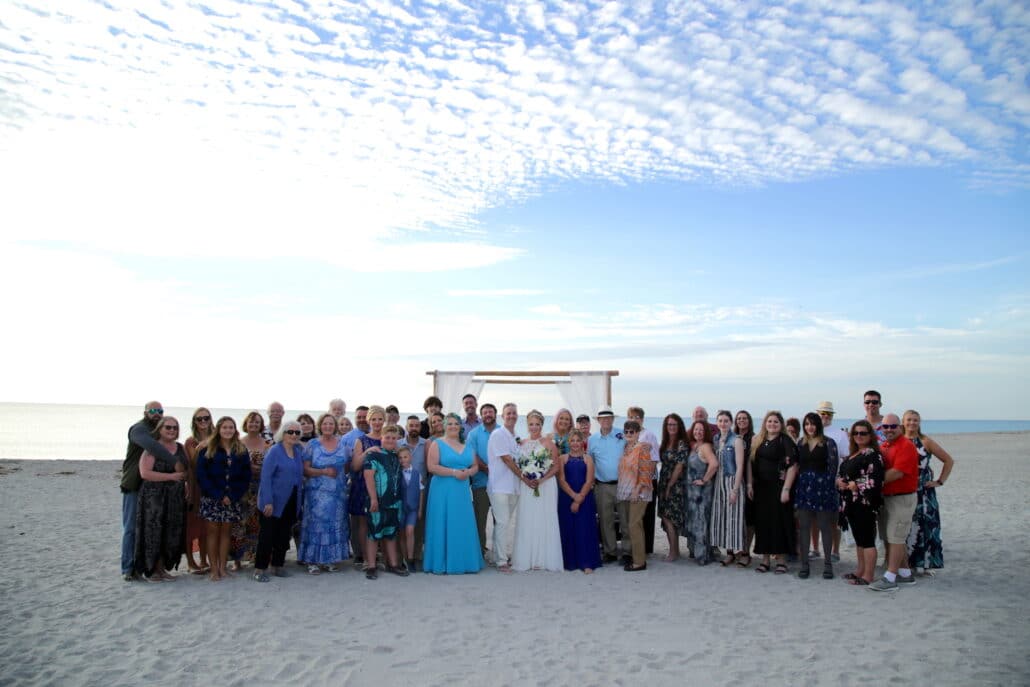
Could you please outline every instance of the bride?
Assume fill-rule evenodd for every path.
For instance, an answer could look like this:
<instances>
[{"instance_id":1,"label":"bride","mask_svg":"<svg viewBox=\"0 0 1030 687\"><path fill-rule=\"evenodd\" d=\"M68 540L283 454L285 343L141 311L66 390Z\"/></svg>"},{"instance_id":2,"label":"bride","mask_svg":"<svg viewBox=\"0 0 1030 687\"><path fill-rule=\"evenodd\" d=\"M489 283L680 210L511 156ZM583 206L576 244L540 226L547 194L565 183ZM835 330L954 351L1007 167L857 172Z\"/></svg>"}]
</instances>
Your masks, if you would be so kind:
<instances>
[{"instance_id":1,"label":"bride","mask_svg":"<svg viewBox=\"0 0 1030 687\"><path fill-rule=\"evenodd\" d=\"M558 489L555 477L559 468L557 448L551 440L541 435L544 419L540 411L532 410L527 416L529 438L521 441L516 462L522 473L517 510L516 528L512 560L512 568L517 571L544 569L554 571L564 570L557 510Z\"/></svg>"}]
</instances>

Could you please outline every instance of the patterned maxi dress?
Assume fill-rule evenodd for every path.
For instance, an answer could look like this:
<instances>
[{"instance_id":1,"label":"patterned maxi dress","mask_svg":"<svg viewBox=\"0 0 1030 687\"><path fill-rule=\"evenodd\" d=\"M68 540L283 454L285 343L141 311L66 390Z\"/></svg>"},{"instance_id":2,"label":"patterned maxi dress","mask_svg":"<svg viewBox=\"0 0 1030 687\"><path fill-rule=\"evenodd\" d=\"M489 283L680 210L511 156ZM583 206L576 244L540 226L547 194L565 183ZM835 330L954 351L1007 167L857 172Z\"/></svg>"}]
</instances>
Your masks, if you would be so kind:
<instances>
[{"instance_id":1,"label":"patterned maxi dress","mask_svg":"<svg viewBox=\"0 0 1030 687\"><path fill-rule=\"evenodd\" d=\"M659 518L669 520L678 533L683 534L685 522L685 505L686 463L690 448L683 443L675 448L665 450L661 454L661 468L658 481L657 504L657 514ZM670 479L677 465L685 465L680 476L669 491L669 498L664 497Z\"/></svg>"},{"instance_id":2,"label":"patterned maxi dress","mask_svg":"<svg viewBox=\"0 0 1030 687\"><path fill-rule=\"evenodd\" d=\"M151 575L159 559L165 570L170 570L179 563L183 550L186 508L184 481L142 481L138 497L135 550L135 571L139 574ZM188 464L183 445L178 445L173 462L154 456L154 472L173 474L177 463Z\"/></svg>"},{"instance_id":3,"label":"patterned maxi dress","mask_svg":"<svg viewBox=\"0 0 1030 687\"><path fill-rule=\"evenodd\" d=\"M910 566L914 568L936 569L943 568L943 550L941 532L941 523L936 488L925 488L926 482L935 480L931 464L933 456L923 444L920 437L912 440L919 455L919 479L917 491L917 504L913 517L913 524L907 542Z\"/></svg>"},{"instance_id":4,"label":"patterned maxi dress","mask_svg":"<svg viewBox=\"0 0 1030 687\"><path fill-rule=\"evenodd\" d=\"M304 460L310 467L319 469L331 467L337 471L337 477L315 476L306 479L300 546L297 559L311 565L330 565L350 557L350 545L349 522L347 517L348 499L345 474L348 468L343 442L338 440L336 451L329 453L318 439L313 439L307 444Z\"/></svg>"},{"instance_id":5,"label":"patterned maxi dress","mask_svg":"<svg viewBox=\"0 0 1030 687\"><path fill-rule=\"evenodd\" d=\"M687 459L686 478L686 515L684 533L688 540L688 546L698 564L705 565L711 561L711 550L709 533L712 504L713 485L711 482L702 486L696 486L691 483L695 480L703 480L707 470L707 464L700 456L697 450L690 452Z\"/></svg>"},{"instance_id":6,"label":"patterned maxi dress","mask_svg":"<svg viewBox=\"0 0 1030 687\"><path fill-rule=\"evenodd\" d=\"M260 485L260 467L265 453L260 450L249 451L251 466L257 468L257 474L253 474L247 491L243 496L240 502L241 513L242 519L231 527L230 534L230 549L232 559L241 561L253 559L256 552L258 536L260 531L260 519L257 507L258 490Z\"/></svg>"}]
</instances>

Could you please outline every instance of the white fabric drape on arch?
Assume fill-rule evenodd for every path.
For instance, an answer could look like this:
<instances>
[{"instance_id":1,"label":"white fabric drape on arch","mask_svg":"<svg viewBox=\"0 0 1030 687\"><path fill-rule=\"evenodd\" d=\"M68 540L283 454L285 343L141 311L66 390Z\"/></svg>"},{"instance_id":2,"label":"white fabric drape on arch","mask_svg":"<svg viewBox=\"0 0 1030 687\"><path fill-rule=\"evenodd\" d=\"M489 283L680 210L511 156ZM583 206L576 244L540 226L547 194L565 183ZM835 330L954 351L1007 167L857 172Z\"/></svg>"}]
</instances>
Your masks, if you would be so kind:
<instances>
[{"instance_id":1,"label":"white fabric drape on arch","mask_svg":"<svg viewBox=\"0 0 1030 687\"><path fill-rule=\"evenodd\" d=\"M473 381L473 372L436 372L435 378L436 382L437 395L443 403L443 413L455 412L463 417L462 397L471 392L479 400L485 383L479 380Z\"/></svg>"},{"instance_id":2,"label":"white fabric drape on arch","mask_svg":"<svg viewBox=\"0 0 1030 687\"><path fill-rule=\"evenodd\" d=\"M593 418L599 409L607 403L607 390L608 374L603 372L570 372L570 381L555 382L565 404L571 411L574 417L580 414L586 414Z\"/></svg>"}]
</instances>

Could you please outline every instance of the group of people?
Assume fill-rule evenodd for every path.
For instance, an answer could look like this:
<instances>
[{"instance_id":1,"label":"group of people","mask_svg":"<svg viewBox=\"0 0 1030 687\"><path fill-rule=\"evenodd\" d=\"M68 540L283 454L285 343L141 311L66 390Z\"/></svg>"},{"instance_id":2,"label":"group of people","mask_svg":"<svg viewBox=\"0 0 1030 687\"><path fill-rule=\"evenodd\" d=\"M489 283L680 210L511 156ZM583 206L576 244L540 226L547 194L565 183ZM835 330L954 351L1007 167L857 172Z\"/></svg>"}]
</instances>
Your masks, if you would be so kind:
<instances>
[{"instance_id":1,"label":"group of people","mask_svg":"<svg viewBox=\"0 0 1030 687\"><path fill-rule=\"evenodd\" d=\"M851 584L883 592L914 581L914 575L944 566L936 492L949 478L954 460L937 442L922 433L918 412L880 415L881 395L872 389L863 396L867 416L847 429L833 426L834 405L823 401L790 431L793 422L770 410L756 429L748 411L719 411L712 425L703 406L694 409L689 426L676 412L664 417L660 438L644 426L644 410L632 405L619 432L610 406L597 410L595 433L589 416L558 410L547 433L540 411L526 414L527 437L515 436L519 408L510 402L500 409L466 394L461 413L444 413L439 397L427 398L425 419L411 414L403 423L395 406L359 406L349 422L344 401L336 398L317 420L306 413L287 421L281 403L269 404L267 426L260 412L251 411L239 426L228 416L215 420L205 407L193 412L187 439L180 444L180 424L157 402L147 403L142 419L131 427L122 474L122 572L125 580L167 581L185 553L189 569L217 581L236 574L251 560L256 581L289 575L284 561L292 539L299 563L312 575L338 571L350 557L370 580L381 570L403 577L415 570L441 574L476 573L489 561L500 571L579 570L588 574L603 565L619 562L626 572L646 571L658 521L669 539L667 562L680 558L680 537L686 538L686 554L702 566L719 558L723 567L749 568L755 553L758 573L787 573L789 560L799 560L798 577L807 578L822 539L823 578L833 579L842 530L850 530L857 549L857 568L843 577ZM887 549L883 577L874 580L877 534ZM931 462L935 455L944 465L935 478ZM491 516L494 536L486 541Z\"/></svg>"}]
</instances>

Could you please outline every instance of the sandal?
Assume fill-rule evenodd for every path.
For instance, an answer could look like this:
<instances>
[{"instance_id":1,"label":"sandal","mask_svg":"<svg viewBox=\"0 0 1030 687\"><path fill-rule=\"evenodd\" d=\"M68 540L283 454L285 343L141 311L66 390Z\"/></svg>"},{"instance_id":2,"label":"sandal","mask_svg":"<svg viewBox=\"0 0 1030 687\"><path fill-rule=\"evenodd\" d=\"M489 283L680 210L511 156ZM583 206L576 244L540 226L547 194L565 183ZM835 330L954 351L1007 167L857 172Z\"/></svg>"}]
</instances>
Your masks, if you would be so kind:
<instances>
[{"instance_id":1,"label":"sandal","mask_svg":"<svg viewBox=\"0 0 1030 687\"><path fill-rule=\"evenodd\" d=\"M371 568L365 568L365 578L369 580L377 580L377 570L376 566Z\"/></svg>"},{"instance_id":2,"label":"sandal","mask_svg":"<svg viewBox=\"0 0 1030 687\"><path fill-rule=\"evenodd\" d=\"M853 573L848 573L844 575L841 578L847 581L857 579L857 576Z\"/></svg>"},{"instance_id":3,"label":"sandal","mask_svg":"<svg viewBox=\"0 0 1030 687\"><path fill-rule=\"evenodd\" d=\"M255 572L253 576L254 580L261 583L266 583L270 581L270 579L268 575L262 572Z\"/></svg>"},{"instance_id":4,"label":"sandal","mask_svg":"<svg viewBox=\"0 0 1030 687\"><path fill-rule=\"evenodd\" d=\"M321 574L321 568L317 565L308 565L307 572L311 575L317 575Z\"/></svg>"},{"instance_id":5,"label":"sandal","mask_svg":"<svg viewBox=\"0 0 1030 687\"><path fill-rule=\"evenodd\" d=\"M727 567L731 565L736 561L737 555L735 554L728 554L726 558L721 562L721 567Z\"/></svg>"},{"instance_id":6,"label":"sandal","mask_svg":"<svg viewBox=\"0 0 1030 687\"><path fill-rule=\"evenodd\" d=\"M741 568L748 568L751 563L751 555L740 555L737 560L736 565Z\"/></svg>"},{"instance_id":7,"label":"sandal","mask_svg":"<svg viewBox=\"0 0 1030 687\"><path fill-rule=\"evenodd\" d=\"M755 572L760 573L765 573L769 572L770 568L769 564L765 563L761 563L756 567Z\"/></svg>"},{"instance_id":8,"label":"sandal","mask_svg":"<svg viewBox=\"0 0 1030 687\"><path fill-rule=\"evenodd\" d=\"M810 569L806 567L799 570L798 574L798 578L803 579L808 579L810 576ZM777 568L777 574L779 571Z\"/></svg>"},{"instance_id":9,"label":"sandal","mask_svg":"<svg viewBox=\"0 0 1030 687\"><path fill-rule=\"evenodd\" d=\"M848 584L855 586L866 586L871 584L863 578L855 577L849 580L848 579Z\"/></svg>"},{"instance_id":10,"label":"sandal","mask_svg":"<svg viewBox=\"0 0 1030 687\"><path fill-rule=\"evenodd\" d=\"M386 571L393 574L397 575L401 577L406 577L410 574L408 570L403 566L390 566L386 566Z\"/></svg>"},{"instance_id":11,"label":"sandal","mask_svg":"<svg viewBox=\"0 0 1030 687\"><path fill-rule=\"evenodd\" d=\"M787 564L779 563L775 567L774 574L784 574L788 572Z\"/></svg>"}]
</instances>

